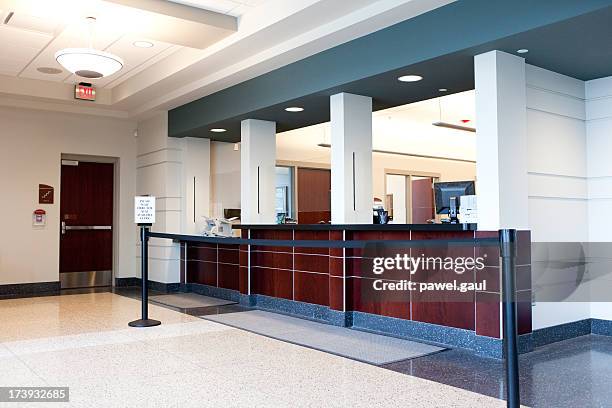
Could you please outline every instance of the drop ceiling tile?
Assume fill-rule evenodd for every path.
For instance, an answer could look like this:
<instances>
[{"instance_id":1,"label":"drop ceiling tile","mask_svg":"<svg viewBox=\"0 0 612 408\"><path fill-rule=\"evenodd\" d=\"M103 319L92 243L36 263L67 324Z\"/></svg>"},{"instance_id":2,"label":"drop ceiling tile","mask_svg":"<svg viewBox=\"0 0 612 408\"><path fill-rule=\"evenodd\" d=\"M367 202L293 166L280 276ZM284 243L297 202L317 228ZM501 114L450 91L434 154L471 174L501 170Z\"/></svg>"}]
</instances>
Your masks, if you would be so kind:
<instances>
[{"instance_id":1,"label":"drop ceiling tile","mask_svg":"<svg viewBox=\"0 0 612 408\"><path fill-rule=\"evenodd\" d=\"M0 44L10 44L10 49L11 48L20 48L25 47L41 49L54 37L48 34L33 32L5 25L0 25ZM3 52L9 47L3 47Z\"/></svg>"},{"instance_id":2,"label":"drop ceiling tile","mask_svg":"<svg viewBox=\"0 0 612 408\"><path fill-rule=\"evenodd\" d=\"M99 79L96 83L98 87L112 88L124 82L133 76L141 72L178 51L184 47L172 45L134 68L127 68L112 76L111 77Z\"/></svg>"},{"instance_id":3,"label":"drop ceiling tile","mask_svg":"<svg viewBox=\"0 0 612 408\"><path fill-rule=\"evenodd\" d=\"M37 54L40 50L38 48L20 47L12 47L10 48L4 49L2 53L2 57L9 59L17 60L22 62L25 64L29 63Z\"/></svg>"},{"instance_id":4,"label":"drop ceiling tile","mask_svg":"<svg viewBox=\"0 0 612 408\"><path fill-rule=\"evenodd\" d=\"M44 33L49 35L53 35L55 31L59 26L59 23L50 18L46 18L28 15L20 12L15 12L7 24L7 26L30 31L31 32Z\"/></svg>"}]
</instances>

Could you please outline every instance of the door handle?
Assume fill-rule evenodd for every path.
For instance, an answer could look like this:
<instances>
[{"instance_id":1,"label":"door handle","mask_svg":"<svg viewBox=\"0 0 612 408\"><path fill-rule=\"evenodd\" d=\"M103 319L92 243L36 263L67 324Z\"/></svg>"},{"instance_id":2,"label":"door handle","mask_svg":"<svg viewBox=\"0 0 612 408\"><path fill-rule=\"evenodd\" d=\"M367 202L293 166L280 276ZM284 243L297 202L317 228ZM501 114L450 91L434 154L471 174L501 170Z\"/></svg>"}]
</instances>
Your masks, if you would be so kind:
<instances>
[{"instance_id":1,"label":"door handle","mask_svg":"<svg viewBox=\"0 0 612 408\"><path fill-rule=\"evenodd\" d=\"M61 235L65 235L66 231L66 225L65 221L61 221Z\"/></svg>"},{"instance_id":2,"label":"door handle","mask_svg":"<svg viewBox=\"0 0 612 408\"><path fill-rule=\"evenodd\" d=\"M65 231L76 230L112 230L112 226L65 226L64 224L63 228Z\"/></svg>"}]
</instances>

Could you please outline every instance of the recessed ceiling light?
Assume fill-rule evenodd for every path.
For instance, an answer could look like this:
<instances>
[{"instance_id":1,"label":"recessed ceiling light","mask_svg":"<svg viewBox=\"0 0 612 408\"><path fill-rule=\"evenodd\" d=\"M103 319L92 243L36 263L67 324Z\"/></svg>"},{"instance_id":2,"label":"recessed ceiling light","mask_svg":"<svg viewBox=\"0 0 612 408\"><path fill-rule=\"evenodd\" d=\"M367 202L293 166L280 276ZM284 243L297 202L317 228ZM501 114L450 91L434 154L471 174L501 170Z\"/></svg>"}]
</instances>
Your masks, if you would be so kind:
<instances>
[{"instance_id":1,"label":"recessed ceiling light","mask_svg":"<svg viewBox=\"0 0 612 408\"><path fill-rule=\"evenodd\" d=\"M214 128L210 130L211 132L218 133L223 133L227 131L227 129L221 128Z\"/></svg>"},{"instance_id":2,"label":"recessed ceiling light","mask_svg":"<svg viewBox=\"0 0 612 408\"><path fill-rule=\"evenodd\" d=\"M137 41L133 42L133 44L135 47L142 48L150 48L154 46L154 44L150 42L146 41Z\"/></svg>"},{"instance_id":3,"label":"recessed ceiling light","mask_svg":"<svg viewBox=\"0 0 612 408\"><path fill-rule=\"evenodd\" d=\"M402 82L415 82L420 81L424 78L422 76L416 75L406 75L398 78L399 81Z\"/></svg>"},{"instance_id":4,"label":"recessed ceiling light","mask_svg":"<svg viewBox=\"0 0 612 408\"><path fill-rule=\"evenodd\" d=\"M439 92L446 92L449 90L446 88L441 88L440 87Z\"/></svg>"},{"instance_id":5,"label":"recessed ceiling light","mask_svg":"<svg viewBox=\"0 0 612 408\"><path fill-rule=\"evenodd\" d=\"M304 111L304 108L300 107L287 107L285 110L288 112L293 112L293 113L297 112L301 112Z\"/></svg>"},{"instance_id":6,"label":"recessed ceiling light","mask_svg":"<svg viewBox=\"0 0 612 408\"><path fill-rule=\"evenodd\" d=\"M59 74L63 72L61 69L50 67L41 67L37 68L37 71L44 74Z\"/></svg>"},{"instance_id":7,"label":"recessed ceiling light","mask_svg":"<svg viewBox=\"0 0 612 408\"><path fill-rule=\"evenodd\" d=\"M524 49L518 49L517 52L519 54L524 54L529 52L529 50L527 49L522 48Z\"/></svg>"}]
</instances>

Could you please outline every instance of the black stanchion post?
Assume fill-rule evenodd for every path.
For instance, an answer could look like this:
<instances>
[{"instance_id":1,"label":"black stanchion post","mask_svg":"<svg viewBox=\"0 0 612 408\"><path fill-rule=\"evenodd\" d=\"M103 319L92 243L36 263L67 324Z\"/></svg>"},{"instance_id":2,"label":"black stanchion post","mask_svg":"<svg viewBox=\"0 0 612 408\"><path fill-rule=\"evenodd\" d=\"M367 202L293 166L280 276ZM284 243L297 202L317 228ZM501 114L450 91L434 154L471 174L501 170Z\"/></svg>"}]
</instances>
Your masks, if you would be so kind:
<instances>
[{"instance_id":1,"label":"black stanchion post","mask_svg":"<svg viewBox=\"0 0 612 408\"><path fill-rule=\"evenodd\" d=\"M130 322L128 326L135 327L149 327L161 325L160 321L148 318L148 252L149 228L152 224L139 224L141 241L141 279L142 283L141 287L142 289L141 300L142 314L141 319Z\"/></svg>"},{"instance_id":2,"label":"black stanchion post","mask_svg":"<svg viewBox=\"0 0 612 408\"><path fill-rule=\"evenodd\" d=\"M505 358L507 407L512 408L518 408L520 404L518 349L517 317L516 310L515 280L516 272L515 266L516 258L516 230L512 229L499 230L500 248L500 252L502 264L503 320L503 341Z\"/></svg>"}]
</instances>

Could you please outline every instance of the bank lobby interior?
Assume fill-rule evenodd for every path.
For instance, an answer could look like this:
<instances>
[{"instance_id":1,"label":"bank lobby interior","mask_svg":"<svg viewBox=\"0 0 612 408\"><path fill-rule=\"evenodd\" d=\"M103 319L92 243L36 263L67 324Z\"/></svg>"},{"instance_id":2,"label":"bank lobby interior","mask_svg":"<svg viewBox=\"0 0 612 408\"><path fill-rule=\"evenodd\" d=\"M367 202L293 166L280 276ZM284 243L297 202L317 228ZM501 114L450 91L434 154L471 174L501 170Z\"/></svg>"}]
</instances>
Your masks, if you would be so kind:
<instances>
[{"instance_id":1,"label":"bank lobby interior","mask_svg":"<svg viewBox=\"0 0 612 408\"><path fill-rule=\"evenodd\" d=\"M553 2L395 0L297 0L83 1L61 1L53 8L41 1L0 1L0 38L21 47L18 53L0 44L0 147L1 212L4 229L0 243L0 387L68 387L69 399L48 405L137 407L300 406L506 407L503 289L499 229L516 229L515 289L521 405L533 407L610 407L612 372L612 318L610 237L612 201L612 54L612 2L596 0ZM487 281L487 285L444 296L372 290L379 282L396 283L406 277L394 272L372 273L372 258L382 255L481 257L483 264L449 279L467 284ZM74 72L62 60L89 37L89 51L121 63L114 73ZM143 259L142 229L135 223L135 197L154 197L155 209ZM148 272L148 317L162 323L151 327L127 326L142 315L142 264ZM447 282L449 276L423 269L406 279L418 283ZM7 400L0 390L0 406L20 406Z\"/></svg>"}]
</instances>

